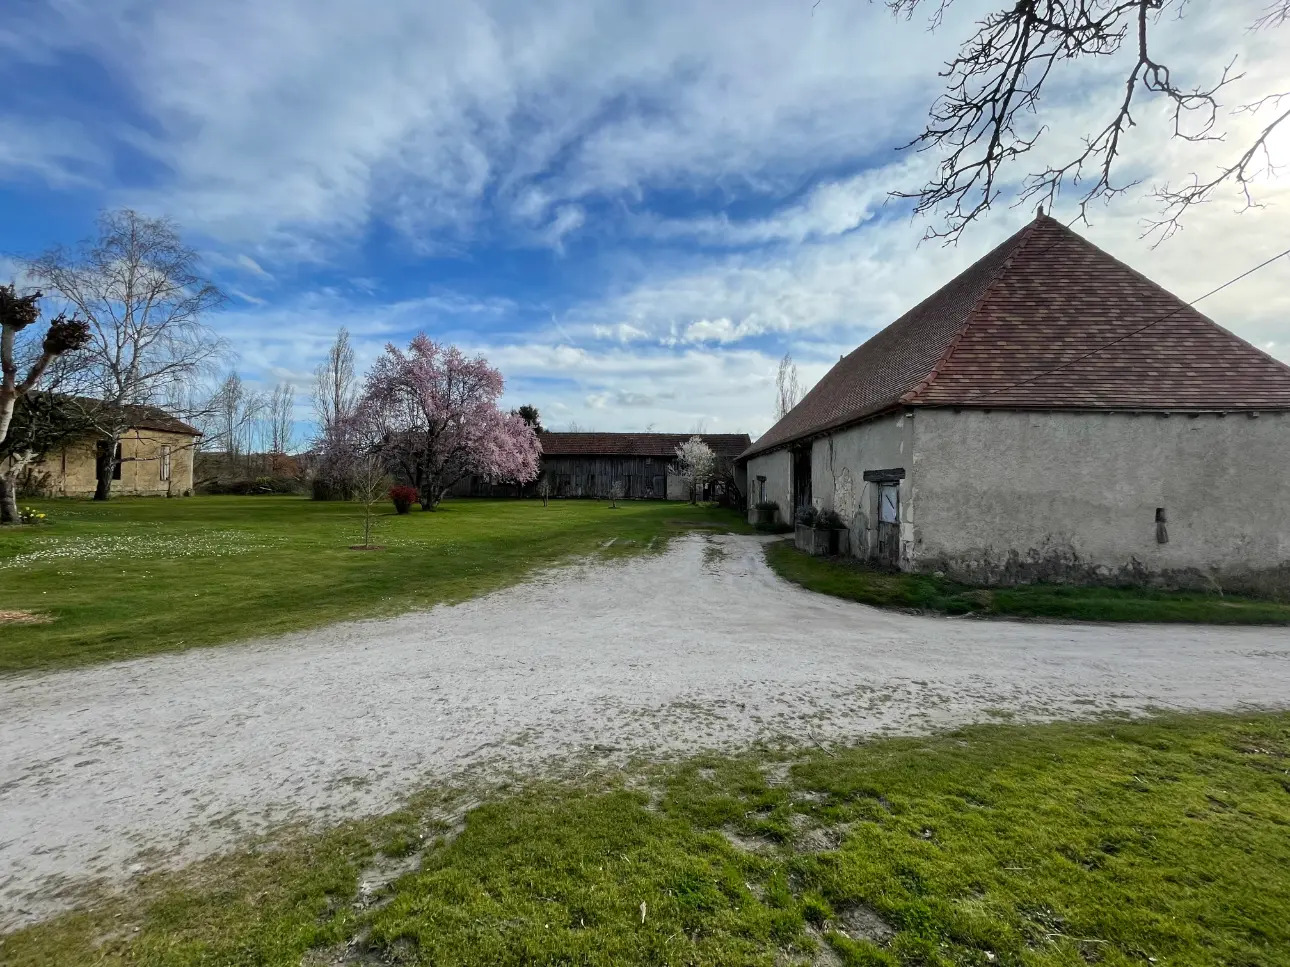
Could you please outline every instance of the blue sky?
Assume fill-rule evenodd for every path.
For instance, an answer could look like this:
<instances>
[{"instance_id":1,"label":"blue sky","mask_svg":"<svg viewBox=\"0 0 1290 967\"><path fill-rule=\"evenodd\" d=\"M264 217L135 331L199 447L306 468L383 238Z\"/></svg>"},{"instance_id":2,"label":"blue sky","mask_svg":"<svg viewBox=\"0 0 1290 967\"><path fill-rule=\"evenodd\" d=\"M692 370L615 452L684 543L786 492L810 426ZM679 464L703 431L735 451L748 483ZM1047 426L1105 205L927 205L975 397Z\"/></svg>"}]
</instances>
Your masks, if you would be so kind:
<instances>
[{"instance_id":1,"label":"blue sky","mask_svg":"<svg viewBox=\"0 0 1290 967\"><path fill-rule=\"evenodd\" d=\"M86 236L98 209L123 205L175 218L231 301L208 321L234 343L244 377L267 386L285 378L301 387L301 423L310 371L341 323L349 327L364 359L419 330L485 353L507 376L507 403L534 402L552 427L763 432L770 424L776 359L790 349L810 385L838 358L1027 220L1031 212L1001 207L952 248L918 243L924 228L888 191L917 186L930 159L895 150L916 134L937 86L936 70L986 5L961 0L935 34L860 0L618 3L577 0L536 2L275 0L8 0L0 43L0 253L13 258ZM1238 216L1228 195L1191 217L1182 235L1154 250L1138 237L1151 185L1217 164L1254 122L1232 118L1230 144L1170 145L1161 108L1143 108L1125 163L1145 184L1080 231L1184 297L1196 296L1281 248L1290 234L1285 183L1260 186L1265 208ZM1290 86L1282 60L1288 34L1255 36L1244 30L1260 4L1195 5L1182 24L1166 24L1160 45L1203 78L1236 53L1247 75L1227 102ZM1290 266L1283 263L1203 306L1214 318L1282 358L1290 358ZM1052 150L1075 143L1117 94L1099 70L1060 76L1046 103Z\"/></svg>"}]
</instances>

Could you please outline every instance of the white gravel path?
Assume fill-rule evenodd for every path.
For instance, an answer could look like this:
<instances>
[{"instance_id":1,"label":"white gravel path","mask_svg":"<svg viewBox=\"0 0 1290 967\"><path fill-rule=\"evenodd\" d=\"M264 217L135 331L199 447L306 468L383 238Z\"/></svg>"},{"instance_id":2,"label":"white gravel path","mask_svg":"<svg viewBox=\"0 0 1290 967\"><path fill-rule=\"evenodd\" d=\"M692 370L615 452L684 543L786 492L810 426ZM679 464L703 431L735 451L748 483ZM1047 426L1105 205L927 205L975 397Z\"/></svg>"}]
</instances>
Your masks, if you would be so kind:
<instances>
[{"instance_id":1,"label":"white gravel path","mask_svg":"<svg viewBox=\"0 0 1290 967\"><path fill-rule=\"evenodd\" d=\"M758 538L695 535L674 541L666 554L553 570L528 583L465 603L387 620L349 623L275 639L60 672L0 679L0 929L45 915L66 902L57 891L92 877L123 879L145 849L181 862L226 846L240 835L286 819L340 817L385 809L418 784L497 764L530 770L575 753L671 752L736 746L761 738L829 742L890 730L919 730L980 719L1002 710L1036 718L1152 708L1217 709L1290 705L1290 634L1285 629L1078 625L938 619L890 613L806 592L780 580L766 567Z\"/></svg>"}]
</instances>

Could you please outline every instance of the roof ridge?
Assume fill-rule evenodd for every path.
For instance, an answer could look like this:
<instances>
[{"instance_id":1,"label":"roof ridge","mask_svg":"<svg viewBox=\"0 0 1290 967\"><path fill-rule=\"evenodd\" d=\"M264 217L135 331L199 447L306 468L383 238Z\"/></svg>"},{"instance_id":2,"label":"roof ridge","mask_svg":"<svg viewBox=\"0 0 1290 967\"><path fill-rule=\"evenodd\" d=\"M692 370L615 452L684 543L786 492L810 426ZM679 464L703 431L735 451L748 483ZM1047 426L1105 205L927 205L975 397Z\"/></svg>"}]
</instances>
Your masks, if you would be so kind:
<instances>
[{"instance_id":1,"label":"roof ridge","mask_svg":"<svg viewBox=\"0 0 1290 967\"><path fill-rule=\"evenodd\" d=\"M964 317L964 323L946 345L945 350L929 371L926 377L899 398L897 402L903 404L916 402L918 398L929 389L953 355L958 346L977 318L979 309L998 281L1010 267L1016 257L1026 246L1034 236L1036 228L1048 217L1040 213L1016 234L1016 241L1008 255L996 269Z\"/></svg>"}]
</instances>

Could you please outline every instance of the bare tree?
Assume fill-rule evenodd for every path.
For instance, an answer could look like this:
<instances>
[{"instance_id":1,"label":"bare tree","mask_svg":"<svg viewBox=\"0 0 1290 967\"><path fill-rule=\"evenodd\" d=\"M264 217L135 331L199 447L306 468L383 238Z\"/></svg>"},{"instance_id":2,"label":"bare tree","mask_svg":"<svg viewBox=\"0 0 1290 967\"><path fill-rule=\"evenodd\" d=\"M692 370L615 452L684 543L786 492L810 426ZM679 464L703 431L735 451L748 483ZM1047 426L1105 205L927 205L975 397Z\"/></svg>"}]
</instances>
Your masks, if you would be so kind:
<instances>
[{"instance_id":1,"label":"bare tree","mask_svg":"<svg viewBox=\"0 0 1290 967\"><path fill-rule=\"evenodd\" d=\"M353 489L347 475L351 465L352 448L347 437L357 404L359 388L355 367L355 358L347 328L341 327L325 358L316 368L312 399L318 430L313 446L318 457L314 487L315 498L331 499L351 494Z\"/></svg>"},{"instance_id":2,"label":"bare tree","mask_svg":"<svg viewBox=\"0 0 1290 967\"><path fill-rule=\"evenodd\" d=\"M341 426L352 416L357 402L359 386L355 368L355 358L348 331L345 327L341 327L325 358L316 368L312 401L320 432L324 436Z\"/></svg>"},{"instance_id":3,"label":"bare tree","mask_svg":"<svg viewBox=\"0 0 1290 967\"><path fill-rule=\"evenodd\" d=\"M779 364L776 379L776 393L775 418L777 422L795 407L801 396L797 368L790 354L786 352Z\"/></svg>"},{"instance_id":4,"label":"bare tree","mask_svg":"<svg viewBox=\"0 0 1290 967\"><path fill-rule=\"evenodd\" d=\"M552 492L552 487L549 475L543 474L537 484L537 492L542 501L544 507L548 506L550 497Z\"/></svg>"},{"instance_id":5,"label":"bare tree","mask_svg":"<svg viewBox=\"0 0 1290 967\"><path fill-rule=\"evenodd\" d=\"M295 396L294 387L289 383L283 382L276 386L267 400L266 415L268 423L269 450L271 454L279 456L288 453L291 447L294 422Z\"/></svg>"},{"instance_id":6,"label":"bare tree","mask_svg":"<svg viewBox=\"0 0 1290 967\"><path fill-rule=\"evenodd\" d=\"M217 446L226 453L229 469L236 469L239 459L244 461L252 446L252 436L256 423L265 411L267 404L264 395L250 390L236 372L230 370L213 395L209 406L211 434Z\"/></svg>"},{"instance_id":7,"label":"bare tree","mask_svg":"<svg viewBox=\"0 0 1290 967\"><path fill-rule=\"evenodd\" d=\"M63 298L88 325L88 339L80 354L84 391L96 399L90 410L100 440L96 500L108 499L112 477L120 461L118 444L131 422L131 405L160 403L171 382L189 380L213 366L228 353L226 345L203 323L204 314L222 304L225 296L198 272L197 252L183 243L174 225L166 219L153 219L127 209L102 213L98 223L98 237L71 250L58 247L25 264L30 275Z\"/></svg>"},{"instance_id":8,"label":"bare tree","mask_svg":"<svg viewBox=\"0 0 1290 967\"><path fill-rule=\"evenodd\" d=\"M617 501L624 498L625 491L623 480L615 480L612 484L609 491L610 505L610 509L617 509Z\"/></svg>"},{"instance_id":9,"label":"bare tree","mask_svg":"<svg viewBox=\"0 0 1290 967\"><path fill-rule=\"evenodd\" d=\"M928 227L925 237L955 240L964 228L999 200L1006 184L1005 168L1037 146L1048 127L1041 122L1042 94L1054 72L1088 60L1124 58L1125 68L1119 76L1123 92L1104 126L1084 136L1082 148L1060 162L1033 169L1022 180L1017 201L1053 206L1064 187L1079 190L1078 219L1084 221L1091 202L1116 198L1138 183L1120 176L1118 163L1138 105L1154 97L1169 106L1173 138L1194 142L1221 140L1222 91L1243 75L1233 73L1235 58L1215 77L1191 87L1162 59L1151 41L1167 9L1182 18L1187 0L1019 0L986 16L941 73L947 88L931 107L926 130L906 146L931 151L939 157L938 171L919 191L894 193L917 201L917 213L944 213L944 228ZM1230 115L1263 113L1267 124L1210 178L1194 175L1185 185L1156 188L1162 214L1146 228L1161 240L1177 231L1188 208L1211 198L1222 185L1233 184L1244 199L1244 208L1257 207L1250 183L1276 170L1269 146L1273 132L1290 117L1282 103L1290 93L1282 90L1231 108ZM908 17L925 7L935 28L952 0L884 0L894 13ZM1290 0L1274 0L1252 24L1252 29L1274 29L1290 20Z\"/></svg>"}]
</instances>

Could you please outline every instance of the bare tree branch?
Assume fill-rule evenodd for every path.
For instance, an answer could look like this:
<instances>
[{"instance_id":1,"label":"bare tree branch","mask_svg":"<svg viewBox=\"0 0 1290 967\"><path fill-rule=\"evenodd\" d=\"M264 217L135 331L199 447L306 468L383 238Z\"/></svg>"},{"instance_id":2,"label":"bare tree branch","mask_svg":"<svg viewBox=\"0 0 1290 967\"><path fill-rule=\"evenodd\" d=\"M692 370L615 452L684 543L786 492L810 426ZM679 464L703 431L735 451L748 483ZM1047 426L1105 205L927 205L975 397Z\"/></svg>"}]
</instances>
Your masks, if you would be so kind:
<instances>
[{"instance_id":1,"label":"bare tree branch","mask_svg":"<svg viewBox=\"0 0 1290 967\"><path fill-rule=\"evenodd\" d=\"M988 15L942 72L947 90L932 104L926 129L904 147L939 155L936 174L919 190L892 193L916 201L916 214L943 216L943 226L928 228L925 237L953 241L971 223L1001 199L1009 166L1033 150L1049 129L1041 121L1041 96L1054 71L1068 62L1130 54L1115 111L1101 128L1083 139L1083 149L1063 162L1029 172L1021 181L1016 203L1041 203L1051 208L1065 188L1079 191L1077 220L1086 222L1089 204L1110 201L1137 184L1117 176L1126 136L1136 124L1134 110L1146 99L1163 99L1171 109L1172 137L1193 142L1221 140L1219 93L1244 75L1233 73L1234 59L1209 83L1189 86L1152 50L1152 29L1171 6L1181 17L1186 0L1018 0L1011 6ZM1193 205L1207 200L1222 183L1237 182L1251 207L1250 180L1275 170L1267 148L1270 134L1288 115L1276 117L1237 161L1208 182L1197 178L1183 189L1158 191L1166 216L1147 228L1165 238L1178 228L1180 217ZM890 11L906 18L929 6L932 27L939 26L950 0L886 0ZM1290 18L1290 0L1276 0L1252 26L1254 30L1277 27ZM1269 95L1232 113L1251 113L1281 95Z\"/></svg>"}]
</instances>

